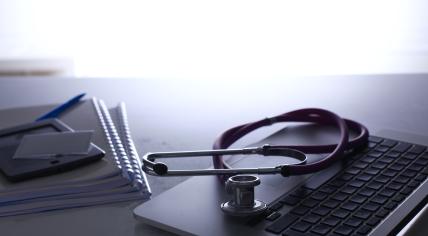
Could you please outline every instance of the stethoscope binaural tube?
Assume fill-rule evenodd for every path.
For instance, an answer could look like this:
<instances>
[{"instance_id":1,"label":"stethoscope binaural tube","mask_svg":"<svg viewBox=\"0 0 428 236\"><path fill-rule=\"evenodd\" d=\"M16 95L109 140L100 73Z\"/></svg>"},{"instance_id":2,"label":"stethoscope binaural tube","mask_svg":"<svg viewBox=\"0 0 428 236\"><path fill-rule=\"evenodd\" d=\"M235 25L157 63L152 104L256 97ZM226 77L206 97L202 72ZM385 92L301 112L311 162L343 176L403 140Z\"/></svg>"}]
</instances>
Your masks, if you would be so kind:
<instances>
[{"instance_id":1,"label":"stethoscope binaural tube","mask_svg":"<svg viewBox=\"0 0 428 236\"><path fill-rule=\"evenodd\" d=\"M307 108L289 112L270 118L263 119L258 121L237 126L226 131L219 136L213 145L213 149L226 149L238 140L254 130L280 122L309 122L324 125L336 125L340 131L340 137L337 144L321 145L303 145L281 146L271 146L273 147L294 149L307 154L329 153L324 159L310 164L286 165L286 175L301 175L316 172L326 168L342 157L346 150L361 147L367 144L369 133L366 127L359 123L351 120L343 119L332 112L323 109L315 108ZM231 168L223 159L221 155L214 155L213 160L214 168L219 169L229 169ZM348 141L349 137L349 133L348 128L357 131L358 136ZM221 176L223 181L225 176Z\"/></svg>"}]
</instances>

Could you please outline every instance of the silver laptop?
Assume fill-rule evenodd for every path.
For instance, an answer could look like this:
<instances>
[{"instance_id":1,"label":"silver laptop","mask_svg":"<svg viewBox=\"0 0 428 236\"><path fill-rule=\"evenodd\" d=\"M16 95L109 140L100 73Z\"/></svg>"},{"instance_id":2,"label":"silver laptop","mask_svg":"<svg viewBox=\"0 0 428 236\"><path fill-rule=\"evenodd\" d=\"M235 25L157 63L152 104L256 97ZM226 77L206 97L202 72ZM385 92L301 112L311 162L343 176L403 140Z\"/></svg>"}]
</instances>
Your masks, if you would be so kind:
<instances>
[{"instance_id":1,"label":"silver laptop","mask_svg":"<svg viewBox=\"0 0 428 236\"><path fill-rule=\"evenodd\" d=\"M238 218L225 215L220 208L220 204L230 200L231 196L225 192L224 187L215 176L193 177L134 209L134 216L140 221L173 233L183 235L379 235L396 234L426 205L428 192L427 172L428 160L428 151L425 147L428 143L428 138L392 131L384 131L375 136L371 136L369 146L364 150L346 156L343 161L313 175L286 177L272 175L260 176L262 183L256 189L256 198L269 204L270 208L266 213L255 217ZM303 126L301 127L284 129L255 144L319 144L332 143L338 137L335 131ZM247 157L233 156L227 161L235 167L266 166L291 161L272 157ZM323 157L312 155L309 161L314 161Z\"/></svg>"}]
</instances>

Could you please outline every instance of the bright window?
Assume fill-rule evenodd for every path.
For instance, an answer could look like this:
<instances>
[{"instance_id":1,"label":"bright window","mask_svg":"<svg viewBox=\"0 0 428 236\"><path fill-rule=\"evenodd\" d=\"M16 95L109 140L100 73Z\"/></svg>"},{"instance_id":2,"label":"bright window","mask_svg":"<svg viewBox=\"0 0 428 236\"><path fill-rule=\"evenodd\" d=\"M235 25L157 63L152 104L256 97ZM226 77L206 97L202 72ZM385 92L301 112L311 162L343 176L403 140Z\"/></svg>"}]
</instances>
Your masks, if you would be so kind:
<instances>
[{"instance_id":1,"label":"bright window","mask_svg":"<svg viewBox=\"0 0 428 236\"><path fill-rule=\"evenodd\" d=\"M427 1L363 0L324 0L258 1L242 0L238 1L164 0L149 1L138 0L0 0L0 58L72 58L76 76L111 77L192 78L280 78L291 75L417 72L428 72L428 24L426 19Z\"/></svg>"}]
</instances>

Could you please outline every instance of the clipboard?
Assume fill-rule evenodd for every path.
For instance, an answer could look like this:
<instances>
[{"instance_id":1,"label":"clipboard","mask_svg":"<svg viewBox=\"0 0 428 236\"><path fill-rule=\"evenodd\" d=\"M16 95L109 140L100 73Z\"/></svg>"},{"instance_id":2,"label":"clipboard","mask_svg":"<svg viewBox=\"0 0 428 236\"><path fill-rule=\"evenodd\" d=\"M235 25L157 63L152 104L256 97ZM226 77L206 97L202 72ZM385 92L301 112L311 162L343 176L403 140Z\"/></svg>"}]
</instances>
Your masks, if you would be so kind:
<instances>
[{"instance_id":1,"label":"clipboard","mask_svg":"<svg viewBox=\"0 0 428 236\"><path fill-rule=\"evenodd\" d=\"M0 170L8 180L14 182L57 173L73 169L82 165L102 159L106 153L94 144L91 143L87 155L63 155L50 159L14 159L13 157L22 139L25 135L57 132L73 132L73 130L59 120L55 119L47 119L45 120L39 121L0 130Z\"/></svg>"}]
</instances>

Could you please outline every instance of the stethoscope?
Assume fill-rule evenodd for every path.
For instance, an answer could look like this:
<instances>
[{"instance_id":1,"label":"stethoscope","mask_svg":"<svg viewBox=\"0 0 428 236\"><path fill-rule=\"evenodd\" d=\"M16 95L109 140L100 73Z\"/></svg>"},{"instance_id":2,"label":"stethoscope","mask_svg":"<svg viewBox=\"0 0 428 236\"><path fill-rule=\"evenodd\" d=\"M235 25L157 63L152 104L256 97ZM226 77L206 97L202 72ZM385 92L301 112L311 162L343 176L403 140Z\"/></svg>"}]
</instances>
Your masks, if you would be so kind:
<instances>
[{"instance_id":1,"label":"stethoscope","mask_svg":"<svg viewBox=\"0 0 428 236\"><path fill-rule=\"evenodd\" d=\"M235 216L246 216L259 214L267 210L267 204L254 198L254 187L260 184L260 178L251 174L280 174L285 177L295 175L301 175L313 173L325 169L340 159L346 151L363 147L367 144L369 132L361 123L342 118L330 111L316 108L306 108L285 113L274 117L268 118L234 127L224 132L218 137L213 146L213 150L207 150L172 152L164 152L148 153L144 156L142 169L148 174L158 176L185 176L218 175L221 181L225 181L226 191L233 194L233 199L221 204L221 209L227 214ZM340 131L340 136L338 144L320 145L272 146L268 145L238 149L227 149L235 142L249 133L259 128L281 122L308 122L323 125L336 125ZM283 156L296 159L298 163L290 164L284 164L276 166L259 168L233 168L223 160L223 155L234 155L241 154L247 155L254 154L266 156ZM170 170L167 165L161 162L154 162L157 158L195 157L198 156L213 156L214 169ZM321 154L329 153L324 159L308 164L306 154ZM357 132L357 136L350 140L348 128Z\"/></svg>"}]
</instances>

